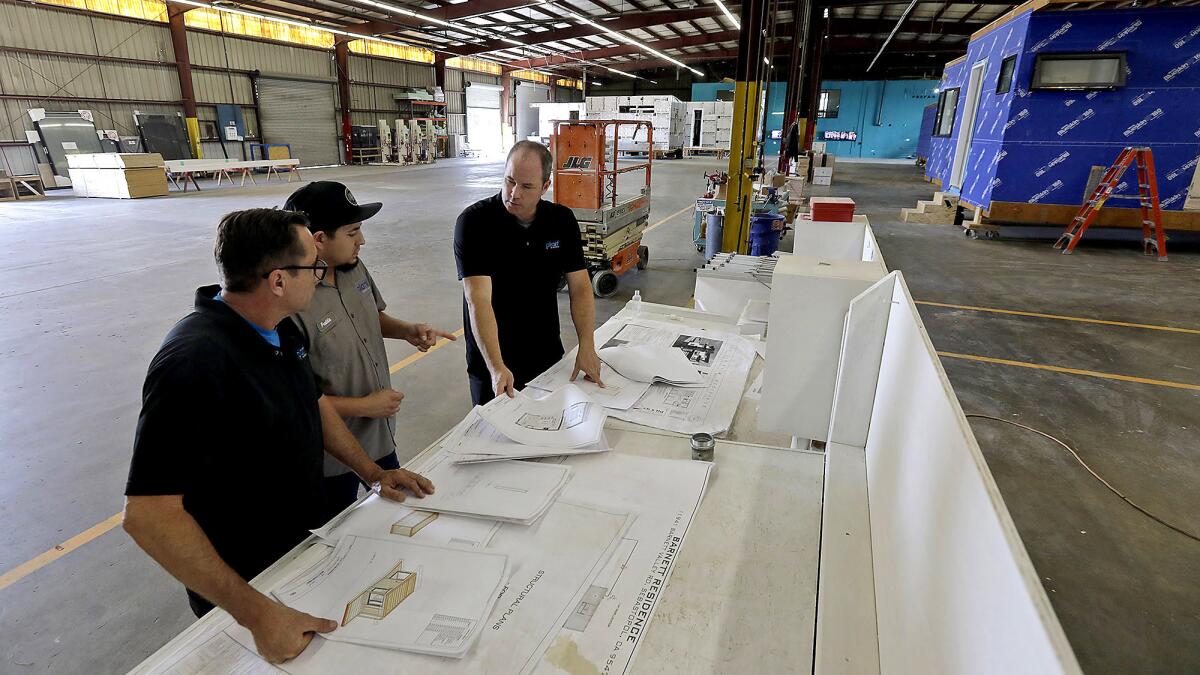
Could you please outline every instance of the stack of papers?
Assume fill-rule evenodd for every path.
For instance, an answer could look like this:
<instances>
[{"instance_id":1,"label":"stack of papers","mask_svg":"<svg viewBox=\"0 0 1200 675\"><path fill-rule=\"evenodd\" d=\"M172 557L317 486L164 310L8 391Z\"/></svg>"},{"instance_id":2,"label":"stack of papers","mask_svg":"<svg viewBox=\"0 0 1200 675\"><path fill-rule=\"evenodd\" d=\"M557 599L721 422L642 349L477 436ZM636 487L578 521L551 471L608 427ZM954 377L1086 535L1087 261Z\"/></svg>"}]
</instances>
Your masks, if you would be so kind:
<instances>
[{"instance_id":1,"label":"stack of papers","mask_svg":"<svg viewBox=\"0 0 1200 675\"><path fill-rule=\"evenodd\" d=\"M568 466L527 462L495 462L479 464L455 464L450 453L438 452L428 461L414 469L428 478L435 485L435 493L412 503L425 511L504 521L527 525L537 521L550 506L569 479L571 472Z\"/></svg>"},{"instance_id":2,"label":"stack of papers","mask_svg":"<svg viewBox=\"0 0 1200 675\"><path fill-rule=\"evenodd\" d=\"M586 379L581 374L573 384L602 406L612 410L626 410L632 407L650 387L650 381L639 381L628 378L615 371L608 363L602 363L600 375L603 387ZM577 351L577 347L544 373L528 383L527 387L547 392L555 391L570 383L570 375L573 370Z\"/></svg>"},{"instance_id":3,"label":"stack of papers","mask_svg":"<svg viewBox=\"0 0 1200 675\"><path fill-rule=\"evenodd\" d=\"M312 532L318 537L332 545L347 535L354 535L414 542L428 545L462 547L477 549L486 548L501 525L499 521L445 514L422 509L421 500L413 499L405 503L398 503L372 494L339 518Z\"/></svg>"},{"instance_id":4,"label":"stack of papers","mask_svg":"<svg viewBox=\"0 0 1200 675\"><path fill-rule=\"evenodd\" d=\"M569 383L542 399L535 399L524 391L516 393L515 397L499 396L480 408L477 413L502 434L514 442L535 447L568 449L595 445L600 442L607 414L604 408L593 401L578 386Z\"/></svg>"},{"instance_id":5,"label":"stack of papers","mask_svg":"<svg viewBox=\"0 0 1200 675\"><path fill-rule=\"evenodd\" d=\"M479 636L508 576L508 556L502 554L426 546L409 542L390 541L350 535L342 538L328 557L272 593L282 604L309 614L338 621L339 628L321 636L329 640L455 658L463 657Z\"/></svg>"},{"instance_id":6,"label":"stack of papers","mask_svg":"<svg viewBox=\"0 0 1200 675\"><path fill-rule=\"evenodd\" d=\"M512 441L479 415L479 408L476 408L450 433L442 445L442 451L452 455L454 463L469 463L490 462L515 459L523 459L604 452L610 448L602 435L599 443L575 448L559 448L525 445Z\"/></svg>"},{"instance_id":7,"label":"stack of papers","mask_svg":"<svg viewBox=\"0 0 1200 675\"><path fill-rule=\"evenodd\" d=\"M601 360L626 378L646 383L661 383L684 387L705 385L705 379L685 353L686 345L671 346L658 344L636 343L629 343L603 347L597 352Z\"/></svg>"}]
</instances>

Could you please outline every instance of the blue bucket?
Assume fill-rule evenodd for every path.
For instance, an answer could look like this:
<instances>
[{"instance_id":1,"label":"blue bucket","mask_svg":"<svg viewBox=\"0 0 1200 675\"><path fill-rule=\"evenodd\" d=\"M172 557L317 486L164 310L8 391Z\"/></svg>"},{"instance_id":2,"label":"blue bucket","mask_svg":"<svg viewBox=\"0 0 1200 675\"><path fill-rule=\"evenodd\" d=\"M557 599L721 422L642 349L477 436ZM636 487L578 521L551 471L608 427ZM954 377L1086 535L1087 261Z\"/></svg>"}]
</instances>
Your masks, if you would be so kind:
<instances>
[{"instance_id":1,"label":"blue bucket","mask_svg":"<svg viewBox=\"0 0 1200 675\"><path fill-rule=\"evenodd\" d=\"M771 255L777 251L779 243L784 233L782 224L785 219L784 215L774 214L757 214L752 216L750 226L750 255L759 256L766 256Z\"/></svg>"}]
</instances>

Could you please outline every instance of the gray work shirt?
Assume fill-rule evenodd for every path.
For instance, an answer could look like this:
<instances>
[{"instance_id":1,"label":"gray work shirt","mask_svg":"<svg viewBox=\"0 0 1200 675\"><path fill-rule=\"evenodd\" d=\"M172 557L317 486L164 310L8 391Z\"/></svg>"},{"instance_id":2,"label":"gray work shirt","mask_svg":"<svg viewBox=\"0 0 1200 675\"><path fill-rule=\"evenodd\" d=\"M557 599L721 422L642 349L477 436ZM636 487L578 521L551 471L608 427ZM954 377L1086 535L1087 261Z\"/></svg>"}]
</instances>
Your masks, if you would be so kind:
<instances>
[{"instance_id":1,"label":"gray work shirt","mask_svg":"<svg viewBox=\"0 0 1200 675\"><path fill-rule=\"evenodd\" d=\"M309 341L309 361L324 394L346 397L361 397L391 386L389 368L382 334L379 314L387 305L362 261L350 269L336 271L336 286L329 283L330 277L319 283L308 308L292 317ZM393 416L385 418L343 418L347 425L371 459L376 460L395 451L395 420ZM326 453L324 460L324 476L330 477L350 472L350 468Z\"/></svg>"}]
</instances>

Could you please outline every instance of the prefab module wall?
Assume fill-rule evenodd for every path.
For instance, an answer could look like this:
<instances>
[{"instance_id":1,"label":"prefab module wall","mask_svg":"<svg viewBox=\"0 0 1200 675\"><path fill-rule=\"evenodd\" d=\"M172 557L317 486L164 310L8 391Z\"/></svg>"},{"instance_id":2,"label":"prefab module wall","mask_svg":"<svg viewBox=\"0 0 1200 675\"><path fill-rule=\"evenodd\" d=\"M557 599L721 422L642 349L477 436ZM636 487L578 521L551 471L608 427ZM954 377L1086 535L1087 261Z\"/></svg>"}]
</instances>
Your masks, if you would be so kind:
<instances>
[{"instance_id":1,"label":"prefab module wall","mask_svg":"<svg viewBox=\"0 0 1200 675\"><path fill-rule=\"evenodd\" d=\"M1092 166L1109 166L1125 146L1149 146L1153 151L1162 208L1170 212L1182 210L1200 153L1200 8L1156 8L1033 13L1025 51L1016 69L1016 92L1002 149L1006 157L1001 161L990 200L996 215L1029 213L1028 204L1068 205L1066 209L1038 209L1056 220L1068 219L1083 200ZM1037 57L1063 53L1124 54L1124 84L1109 90L1065 91L1031 89ZM1200 217L1167 213L1167 227L1200 227ZM1136 192L1136 175L1127 173L1120 193ZM1131 224L1140 224L1140 219L1127 212ZM1133 206L1129 201L1114 206Z\"/></svg>"},{"instance_id":2,"label":"prefab module wall","mask_svg":"<svg viewBox=\"0 0 1200 675\"><path fill-rule=\"evenodd\" d=\"M1108 167L1125 146L1149 146L1154 152L1165 223L1168 228L1200 229L1200 214L1181 213L1200 153L1200 121L1195 110L1200 99L1200 8L1149 8L1122 10L1032 11L980 31L971 39L965 59L947 65L940 88L939 106L926 174L945 188L960 188L964 202L983 207L994 221L1062 224L1070 220L1084 199L1095 167ZM1048 88L1039 62L1095 58L1099 55L1124 62L1108 86L1090 83L1059 89ZM1136 226L1141 222L1129 203L1112 202L1101 214L1100 224ZM970 111L971 70L984 64L973 134L964 144L963 121ZM1119 192L1136 192L1133 174L1128 174ZM962 158L962 177L955 177L955 156ZM953 115L953 129L947 129L946 115Z\"/></svg>"},{"instance_id":3,"label":"prefab module wall","mask_svg":"<svg viewBox=\"0 0 1200 675\"><path fill-rule=\"evenodd\" d=\"M939 90L938 104L926 173L940 181L943 188L961 188L961 198L969 204L987 207L998 165L1003 159L1002 147L1009 124L1009 114L1015 91L1011 76L1003 83L1000 77L1006 59L1015 58L1019 66L1031 14L1025 13L1007 22L980 31L969 43L967 55L960 60L947 65ZM964 123L965 118L970 120L969 130ZM956 163L960 172L955 175Z\"/></svg>"}]
</instances>

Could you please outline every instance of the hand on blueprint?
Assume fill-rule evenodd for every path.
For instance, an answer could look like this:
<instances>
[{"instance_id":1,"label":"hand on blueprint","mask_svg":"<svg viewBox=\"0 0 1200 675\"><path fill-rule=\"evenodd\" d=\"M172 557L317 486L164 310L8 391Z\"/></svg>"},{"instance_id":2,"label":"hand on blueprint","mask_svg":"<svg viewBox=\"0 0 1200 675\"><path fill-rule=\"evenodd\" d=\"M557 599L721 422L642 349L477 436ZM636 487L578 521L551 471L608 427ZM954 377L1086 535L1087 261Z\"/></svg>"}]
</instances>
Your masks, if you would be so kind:
<instances>
[{"instance_id":1,"label":"hand on blueprint","mask_svg":"<svg viewBox=\"0 0 1200 675\"><path fill-rule=\"evenodd\" d=\"M435 345L439 338L444 338L450 341L456 341L456 337L453 334L433 327L428 324L420 323L412 325L412 331L406 340L411 344L417 347L419 351L424 352Z\"/></svg>"},{"instance_id":2,"label":"hand on blueprint","mask_svg":"<svg viewBox=\"0 0 1200 675\"><path fill-rule=\"evenodd\" d=\"M420 498L434 493L434 486L430 480L419 474L404 469L384 470L370 486L372 491L389 500L402 503L406 498L405 490Z\"/></svg>"},{"instance_id":3,"label":"hand on blueprint","mask_svg":"<svg viewBox=\"0 0 1200 675\"><path fill-rule=\"evenodd\" d=\"M330 633L338 627L337 621L316 617L290 608L284 605L270 601L263 612L245 624L252 634L259 654L268 662L278 664L296 657L307 647L316 633Z\"/></svg>"},{"instance_id":4,"label":"hand on blueprint","mask_svg":"<svg viewBox=\"0 0 1200 675\"><path fill-rule=\"evenodd\" d=\"M576 358L575 365L569 381L574 382L580 372L584 373L585 377L592 382L603 388L604 386L600 376L601 366L601 361L594 348L587 350L580 349Z\"/></svg>"},{"instance_id":5,"label":"hand on blueprint","mask_svg":"<svg viewBox=\"0 0 1200 675\"><path fill-rule=\"evenodd\" d=\"M494 394L497 396L504 394L513 399L515 392L514 388L515 382L513 374L507 367L501 366L498 371L492 373L492 381Z\"/></svg>"}]
</instances>

